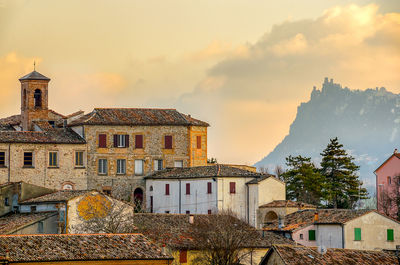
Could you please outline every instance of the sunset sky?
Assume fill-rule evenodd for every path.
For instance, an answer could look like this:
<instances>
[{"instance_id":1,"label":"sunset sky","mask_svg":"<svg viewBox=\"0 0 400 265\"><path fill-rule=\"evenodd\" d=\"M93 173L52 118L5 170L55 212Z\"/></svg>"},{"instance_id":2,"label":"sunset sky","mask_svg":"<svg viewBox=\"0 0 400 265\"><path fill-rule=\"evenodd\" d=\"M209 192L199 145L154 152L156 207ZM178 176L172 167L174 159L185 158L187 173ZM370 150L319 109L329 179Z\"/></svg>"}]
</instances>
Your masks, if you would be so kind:
<instances>
[{"instance_id":1,"label":"sunset sky","mask_svg":"<svg viewBox=\"0 0 400 265\"><path fill-rule=\"evenodd\" d=\"M288 133L299 104L308 100L313 86L321 87L324 77L333 78L335 82L356 90L384 86L390 91L400 94L400 0L369 1L327 0L278 1L218 0L145 0L75 0L65 1L43 0L0 0L0 117L20 113L20 87L18 78L32 71L34 59L39 72L51 78L49 93L49 107L66 115L79 110L90 111L95 107L146 107L173 108L210 123L208 149L209 157L216 157L219 162L253 164L269 153Z\"/></svg>"}]
</instances>

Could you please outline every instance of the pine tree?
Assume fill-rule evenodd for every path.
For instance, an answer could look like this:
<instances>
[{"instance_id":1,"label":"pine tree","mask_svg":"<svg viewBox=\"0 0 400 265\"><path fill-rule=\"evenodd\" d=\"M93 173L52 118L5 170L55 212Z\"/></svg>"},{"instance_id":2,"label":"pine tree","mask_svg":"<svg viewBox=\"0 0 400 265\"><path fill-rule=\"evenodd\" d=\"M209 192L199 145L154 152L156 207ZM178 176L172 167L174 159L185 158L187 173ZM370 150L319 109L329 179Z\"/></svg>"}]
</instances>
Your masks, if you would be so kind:
<instances>
[{"instance_id":1,"label":"pine tree","mask_svg":"<svg viewBox=\"0 0 400 265\"><path fill-rule=\"evenodd\" d=\"M294 157L290 156L286 158L286 164L289 169L282 175L286 183L286 188L287 198L291 200L295 200L304 202L316 205L319 205L321 201L323 193L322 193L324 182L324 178L319 172L319 171L311 161L311 158L299 156Z\"/></svg>"},{"instance_id":2,"label":"pine tree","mask_svg":"<svg viewBox=\"0 0 400 265\"><path fill-rule=\"evenodd\" d=\"M361 187L362 183L356 173L360 167L353 162L354 158L348 154L343 148L343 145L339 143L337 136L336 138L331 139L325 150L321 154L322 158L321 167L321 174L325 177L326 183L324 193L324 197L327 199L328 207L339 208L353 208L355 203L360 199L366 199L368 194L366 189Z\"/></svg>"}]
</instances>

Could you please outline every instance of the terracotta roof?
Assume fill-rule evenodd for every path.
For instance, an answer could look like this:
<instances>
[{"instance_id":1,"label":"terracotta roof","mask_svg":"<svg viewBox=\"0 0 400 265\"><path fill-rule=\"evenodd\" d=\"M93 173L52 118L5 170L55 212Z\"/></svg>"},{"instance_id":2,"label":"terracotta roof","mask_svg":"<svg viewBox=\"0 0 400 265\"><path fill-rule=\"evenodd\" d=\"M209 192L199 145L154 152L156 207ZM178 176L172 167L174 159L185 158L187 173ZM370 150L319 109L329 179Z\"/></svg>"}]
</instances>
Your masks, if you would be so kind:
<instances>
[{"instance_id":1,"label":"terracotta roof","mask_svg":"<svg viewBox=\"0 0 400 265\"><path fill-rule=\"evenodd\" d=\"M302 209L307 208L312 208L316 209L317 207L317 206L310 204L302 202L297 201L285 200L275 200L271 202L260 206L258 207L261 208L270 208L285 207L289 207Z\"/></svg>"},{"instance_id":2,"label":"terracotta roof","mask_svg":"<svg viewBox=\"0 0 400 265\"><path fill-rule=\"evenodd\" d=\"M289 214L285 216L284 221L285 226L280 230L278 220L271 224L267 224L264 228L266 230L276 230L293 231L302 228L306 227L314 223L314 215L317 211L319 219L317 223L332 224L343 224L349 221L368 213L374 210L359 210L337 209L318 209L316 210L308 209L306 210L302 210Z\"/></svg>"},{"instance_id":3,"label":"terracotta roof","mask_svg":"<svg viewBox=\"0 0 400 265\"><path fill-rule=\"evenodd\" d=\"M157 171L144 178L153 179L168 179L191 178L199 178L222 177L251 177L260 178L264 176L260 173L254 172L224 165L218 164L210 166L204 166L181 168L174 168Z\"/></svg>"},{"instance_id":4,"label":"terracotta roof","mask_svg":"<svg viewBox=\"0 0 400 265\"><path fill-rule=\"evenodd\" d=\"M189 116L181 113L174 109L161 109L139 108L96 108L91 112L71 122L68 126L85 125L141 125L145 126L160 125L188 126L192 125L197 126L209 126L209 124L205 122L192 118Z\"/></svg>"},{"instance_id":5,"label":"terracotta roof","mask_svg":"<svg viewBox=\"0 0 400 265\"><path fill-rule=\"evenodd\" d=\"M26 200L20 203L21 204L28 204L41 203L58 202L62 202L67 201L76 197L77 197L93 191L85 190L60 190L53 193L48 194L38 197Z\"/></svg>"},{"instance_id":6,"label":"terracotta roof","mask_svg":"<svg viewBox=\"0 0 400 265\"><path fill-rule=\"evenodd\" d=\"M53 144L86 144L85 140L82 138L72 130L68 128L65 129L61 128L51 128L51 130L41 132L31 131L0 131L0 143L39 143L44 144L48 143Z\"/></svg>"},{"instance_id":7,"label":"terracotta roof","mask_svg":"<svg viewBox=\"0 0 400 265\"><path fill-rule=\"evenodd\" d=\"M36 71L34 71L24 76L19 79L20 81L27 80L45 80L50 81L50 78L47 77L43 75Z\"/></svg>"},{"instance_id":8,"label":"terracotta roof","mask_svg":"<svg viewBox=\"0 0 400 265\"><path fill-rule=\"evenodd\" d=\"M7 234L15 232L15 231L20 229L31 224L55 215L58 213L51 213L41 212L39 213L29 213L25 214L21 213L15 214L11 214L4 216L0 217L0 234Z\"/></svg>"},{"instance_id":9,"label":"terracotta roof","mask_svg":"<svg viewBox=\"0 0 400 265\"><path fill-rule=\"evenodd\" d=\"M283 264L290 265L318 264L327 265L349 264L354 265L387 265L398 264L398 260L394 254L382 251L372 251L348 249L337 249L333 248L327 249L327 252L323 255L320 254L315 247L309 247L298 245L274 245L267 253L260 264L267 264L268 259L274 251L276 252L282 260Z\"/></svg>"},{"instance_id":10,"label":"terracotta roof","mask_svg":"<svg viewBox=\"0 0 400 265\"><path fill-rule=\"evenodd\" d=\"M16 262L34 262L57 261L120 260L139 260L172 259L169 255L163 254L161 249L152 243L141 234L60 234L58 235L7 235L0 236L0 256L7 256L9 261Z\"/></svg>"},{"instance_id":11,"label":"terracotta roof","mask_svg":"<svg viewBox=\"0 0 400 265\"><path fill-rule=\"evenodd\" d=\"M144 213L142 214L134 214L133 219L133 224L136 228L138 233L142 233L149 238L160 244L164 244L173 249L196 249L195 235L193 229L193 224L189 223L189 215L185 214L164 214ZM293 241L272 232L264 231L264 238L252 227L246 223L236 218L232 217L234 222L242 229L246 229L250 233L254 233L254 238L249 242L243 242L243 247L269 247L273 244L291 244ZM218 215L194 214L194 222L204 222Z\"/></svg>"},{"instance_id":12,"label":"terracotta roof","mask_svg":"<svg viewBox=\"0 0 400 265\"><path fill-rule=\"evenodd\" d=\"M400 159L400 154L396 152L394 153L379 166L374 172L376 172L386 164L392 157L396 157L396 158Z\"/></svg>"},{"instance_id":13,"label":"terracotta roof","mask_svg":"<svg viewBox=\"0 0 400 265\"><path fill-rule=\"evenodd\" d=\"M12 115L14 116L10 116L5 118L0 119L0 124L3 125L11 125L11 126L15 125L19 125L21 122L21 115Z\"/></svg>"},{"instance_id":14,"label":"terracotta roof","mask_svg":"<svg viewBox=\"0 0 400 265\"><path fill-rule=\"evenodd\" d=\"M281 180L277 179L274 175L268 174L264 174L262 177L258 178L256 178L246 183L247 184L256 184L266 179L271 178L269 177L275 178L280 181Z\"/></svg>"}]
</instances>

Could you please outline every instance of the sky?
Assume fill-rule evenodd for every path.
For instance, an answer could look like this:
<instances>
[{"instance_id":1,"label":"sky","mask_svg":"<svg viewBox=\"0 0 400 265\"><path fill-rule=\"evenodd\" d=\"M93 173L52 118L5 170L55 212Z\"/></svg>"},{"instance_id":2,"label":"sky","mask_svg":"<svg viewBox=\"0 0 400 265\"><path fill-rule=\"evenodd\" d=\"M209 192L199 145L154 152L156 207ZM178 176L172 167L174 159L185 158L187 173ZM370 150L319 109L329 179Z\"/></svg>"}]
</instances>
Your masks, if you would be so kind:
<instances>
[{"instance_id":1,"label":"sky","mask_svg":"<svg viewBox=\"0 0 400 265\"><path fill-rule=\"evenodd\" d=\"M263 158L288 134L290 124L294 120L298 106L309 99L313 86L320 88L325 76L352 89L384 87L395 93L400 93L400 0L356 0L312 0L292 1L204 0L199 1L177 0L162 1L146 0L84 0L57 1L51 0L0 0L0 118L20 113L20 85L17 79L33 70L33 62L36 61L36 70L52 79L49 85L49 107L63 114L68 114L79 110L90 111L95 107L142 107L175 108L179 111L210 123L208 134L208 156L217 158L219 162L251 165Z\"/></svg>"}]
</instances>

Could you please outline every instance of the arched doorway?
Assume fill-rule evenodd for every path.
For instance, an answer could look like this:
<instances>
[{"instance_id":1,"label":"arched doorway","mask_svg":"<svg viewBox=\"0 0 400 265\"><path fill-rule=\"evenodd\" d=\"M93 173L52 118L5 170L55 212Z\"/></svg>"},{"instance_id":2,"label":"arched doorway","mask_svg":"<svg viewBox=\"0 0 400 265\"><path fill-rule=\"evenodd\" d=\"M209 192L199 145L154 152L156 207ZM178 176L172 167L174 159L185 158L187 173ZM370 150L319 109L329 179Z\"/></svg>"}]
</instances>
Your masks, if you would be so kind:
<instances>
[{"instance_id":1,"label":"arched doorway","mask_svg":"<svg viewBox=\"0 0 400 265\"><path fill-rule=\"evenodd\" d=\"M133 198L134 198L135 212L142 212L143 208L143 189L139 188L136 188L134 191Z\"/></svg>"},{"instance_id":2,"label":"arched doorway","mask_svg":"<svg viewBox=\"0 0 400 265\"><path fill-rule=\"evenodd\" d=\"M37 107L42 107L42 93L40 89L36 89L34 92L34 106Z\"/></svg>"},{"instance_id":3,"label":"arched doorway","mask_svg":"<svg viewBox=\"0 0 400 265\"><path fill-rule=\"evenodd\" d=\"M278 216L274 211L270 211L265 215L264 219L264 223L273 223L273 222L278 220Z\"/></svg>"}]
</instances>

